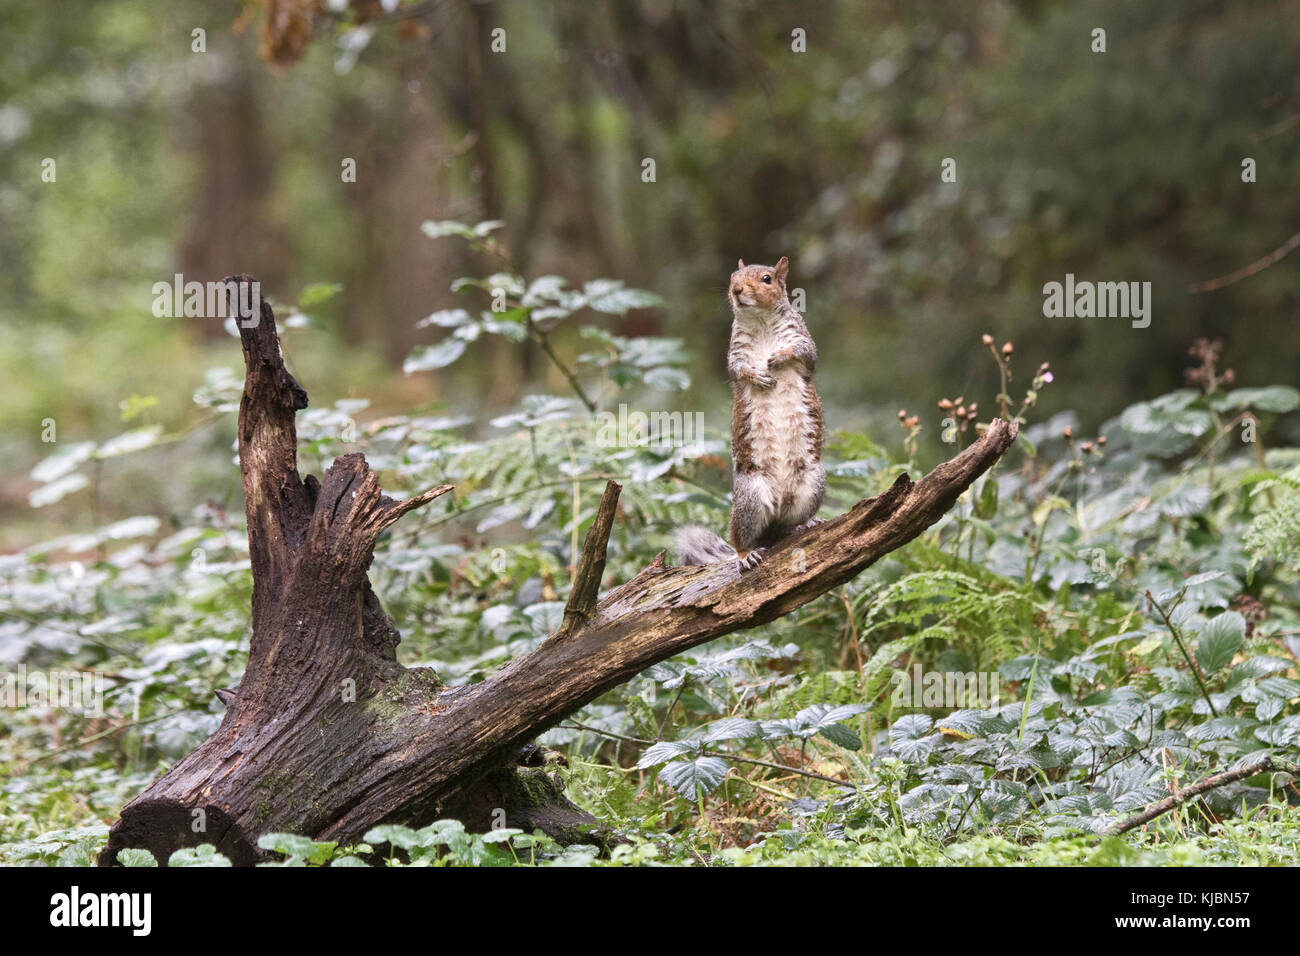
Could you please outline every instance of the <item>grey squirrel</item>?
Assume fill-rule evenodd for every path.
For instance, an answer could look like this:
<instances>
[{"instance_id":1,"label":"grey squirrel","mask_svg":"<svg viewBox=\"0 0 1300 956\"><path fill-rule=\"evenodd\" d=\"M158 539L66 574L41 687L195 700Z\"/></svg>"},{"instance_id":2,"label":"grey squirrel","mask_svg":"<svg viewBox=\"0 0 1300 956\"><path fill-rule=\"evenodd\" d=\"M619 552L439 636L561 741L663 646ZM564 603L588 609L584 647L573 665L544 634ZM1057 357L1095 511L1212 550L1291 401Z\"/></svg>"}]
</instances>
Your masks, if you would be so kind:
<instances>
[{"instance_id":1,"label":"grey squirrel","mask_svg":"<svg viewBox=\"0 0 1300 956\"><path fill-rule=\"evenodd\" d=\"M821 404L812 380L817 358L817 348L800 314L792 307L787 294L788 259L783 256L775 266L738 264L730 279L728 297L734 315L727 364L733 392L732 446L733 496L728 542L702 526L685 526L673 535L683 565L703 565L735 559L743 572L762 561L766 548L791 533L820 522L814 517L824 498L825 470L822 464L823 420Z\"/></svg>"}]
</instances>

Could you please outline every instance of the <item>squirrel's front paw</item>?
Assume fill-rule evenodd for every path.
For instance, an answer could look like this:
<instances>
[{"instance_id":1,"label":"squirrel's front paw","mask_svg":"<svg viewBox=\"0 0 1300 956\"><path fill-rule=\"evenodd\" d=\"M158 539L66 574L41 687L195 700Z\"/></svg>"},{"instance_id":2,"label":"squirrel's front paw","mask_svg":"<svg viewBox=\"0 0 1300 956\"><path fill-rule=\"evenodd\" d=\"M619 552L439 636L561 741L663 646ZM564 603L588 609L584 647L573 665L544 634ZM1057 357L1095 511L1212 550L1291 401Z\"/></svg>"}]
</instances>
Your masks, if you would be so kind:
<instances>
[{"instance_id":1,"label":"squirrel's front paw","mask_svg":"<svg viewBox=\"0 0 1300 956\"><path fill-rule=\"evenodd\" d=\"M768 373L754 371L752 379L757 386L766 389L773 389L776 385L776 380L774 376Z\"/></svg>"},{"instance_id":2,"label":"squirrel's front paw","mask_svg":"<svg viewBox=\"0 0 1300 956\"><path fill-rule=\"evenodd\" d=\"M768 358L767 365L768 370L772 371L795 361L794 350L786 348L778 351Z\"/></svg>"}]
</instances>

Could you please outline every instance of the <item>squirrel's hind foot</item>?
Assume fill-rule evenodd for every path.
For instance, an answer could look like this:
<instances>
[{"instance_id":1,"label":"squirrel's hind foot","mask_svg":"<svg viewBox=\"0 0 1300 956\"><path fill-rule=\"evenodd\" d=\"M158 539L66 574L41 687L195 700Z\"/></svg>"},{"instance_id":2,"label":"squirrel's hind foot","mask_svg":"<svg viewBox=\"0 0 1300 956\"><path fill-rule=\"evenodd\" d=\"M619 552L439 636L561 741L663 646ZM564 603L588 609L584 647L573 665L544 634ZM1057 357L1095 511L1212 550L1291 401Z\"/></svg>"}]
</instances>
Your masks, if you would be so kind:
<instances>
[{"instance_id":1,"label":"squirrel's hind foot","mask_svg":"<svg viewBox=\"0 0 1300 956\"><path fill-rule=\"evenodd\" d=\"M755 567L764 560L766 553L766 548L753 549L737 561L737 570L742 573Z\"/></svg>"}]
</instances>

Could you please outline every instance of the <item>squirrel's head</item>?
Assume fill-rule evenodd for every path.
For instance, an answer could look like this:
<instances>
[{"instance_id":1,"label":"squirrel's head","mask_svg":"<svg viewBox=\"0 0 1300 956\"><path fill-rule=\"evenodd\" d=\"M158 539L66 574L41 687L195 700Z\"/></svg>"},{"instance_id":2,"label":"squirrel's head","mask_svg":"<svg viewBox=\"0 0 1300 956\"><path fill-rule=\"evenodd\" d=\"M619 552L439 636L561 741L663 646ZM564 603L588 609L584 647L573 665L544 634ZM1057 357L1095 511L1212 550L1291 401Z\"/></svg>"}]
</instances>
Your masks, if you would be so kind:
<instances>
[{"instance_id":1,"label":"squirrel's head","mask_svg":"<svg viewBox=\"0 0 1300 956\"><path fill-rule=\"evenodd\" d=\"M740 259L737 270L730 276L729 299L734 309L752 308L770 311L786 299L786 283L789 267L788 259L783 256L775 266L757 265L747 265Z\"/></svg>"}]
</instances>

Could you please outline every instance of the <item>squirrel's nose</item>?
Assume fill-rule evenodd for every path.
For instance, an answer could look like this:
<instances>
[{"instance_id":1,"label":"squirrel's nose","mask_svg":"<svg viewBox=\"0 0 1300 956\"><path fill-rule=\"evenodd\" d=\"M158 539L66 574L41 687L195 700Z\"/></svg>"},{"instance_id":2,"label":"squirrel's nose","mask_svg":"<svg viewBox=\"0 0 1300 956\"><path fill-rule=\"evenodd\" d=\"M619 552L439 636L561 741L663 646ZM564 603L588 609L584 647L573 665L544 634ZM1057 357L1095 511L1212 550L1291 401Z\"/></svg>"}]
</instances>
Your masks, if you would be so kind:
<instances>
[{"instance_id":1,"label":"squirrel's nose","mask_svg":"<svg viewBox=\"0 0 1300 956\"><path fill-rule=\"evenodd\" d=\"M734 286L731 291L733 295L738 296L742 293L743 289L739 286Z\"/></svg>"}]
</instances>

